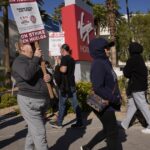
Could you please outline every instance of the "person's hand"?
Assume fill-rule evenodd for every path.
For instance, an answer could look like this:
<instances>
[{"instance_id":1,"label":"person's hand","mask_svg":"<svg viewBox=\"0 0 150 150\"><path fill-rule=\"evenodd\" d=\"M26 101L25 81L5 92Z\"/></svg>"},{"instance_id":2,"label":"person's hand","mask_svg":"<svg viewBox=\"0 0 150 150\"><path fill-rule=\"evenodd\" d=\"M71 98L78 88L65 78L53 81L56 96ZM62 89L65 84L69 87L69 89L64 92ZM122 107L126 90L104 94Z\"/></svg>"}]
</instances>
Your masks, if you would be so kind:
<instances>
[{"instance_id":1,"label":"person's hand","mask_svg":"<svg viewBox=\"0 0 150 150\"><path fill-rule=\"evenodd\" d=\"M102 100L102 103L106 106L110 105L109 104L109 101L107 100Z\"/></svg>"},{"instance_id":2,"label":"person's hand","mask_svg":"<svg viewBox=\"0 0 150 150\"><path fill-rule=\"evenodd\" d=\"M34 57L35 56L40 58L42 55L42 51L40 49L36 49L34 53Z\"/></svg>"},{"instance_id":3,"label":"person's hand","mask_svg":"<svg viewBox=\"0 0 150 150\"><path fill-rule=\"evenodd\" d=\"M60 65L61 61L60 56L56 56L54 57L55 61L55 65Z\"/></svg>"},{"instance_id":4,"label":"person's hand","mask_svg":"<svg viewBox=\"0 0 150 150\"><path fill-rule=\"evenodd\" d=\"M45 82L49 82L51 80L51 76L49 74L45 74L43 77L43 79Z\"/></svg>"}]
</instances>

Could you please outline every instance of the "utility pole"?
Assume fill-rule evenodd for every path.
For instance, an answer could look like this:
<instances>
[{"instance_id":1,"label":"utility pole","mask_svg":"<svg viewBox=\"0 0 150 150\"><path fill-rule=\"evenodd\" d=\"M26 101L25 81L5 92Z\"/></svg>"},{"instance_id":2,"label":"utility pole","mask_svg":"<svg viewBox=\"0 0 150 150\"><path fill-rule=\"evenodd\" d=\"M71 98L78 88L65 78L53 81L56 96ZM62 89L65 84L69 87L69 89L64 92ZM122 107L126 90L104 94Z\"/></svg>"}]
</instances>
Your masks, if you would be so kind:
<instances>
[{"instance_id":1,"label":"utility pole","mask_svg":"<svg viewBox=\"0 0 150 150\"><path fill-rule=\"evenodd\" d=\"M127 17L129 28L130 26L130 14L128 4L128 0L126 0L126 7Z\"/></svg>"}]
</instances>

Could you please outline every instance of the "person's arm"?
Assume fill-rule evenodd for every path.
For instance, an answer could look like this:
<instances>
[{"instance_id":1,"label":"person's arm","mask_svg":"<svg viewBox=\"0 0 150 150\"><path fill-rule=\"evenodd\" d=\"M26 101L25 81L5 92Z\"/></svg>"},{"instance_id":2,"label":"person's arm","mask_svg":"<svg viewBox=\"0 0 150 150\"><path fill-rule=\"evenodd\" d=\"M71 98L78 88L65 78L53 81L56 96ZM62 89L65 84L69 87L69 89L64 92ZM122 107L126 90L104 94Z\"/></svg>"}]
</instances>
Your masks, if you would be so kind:
<instances>
[{"instance_id":1,"label":"person's arm","mask_svg":"<svg viewBox=\"0 0 150 150\"><path fill-rule=\"evenodd\" d=\"M114 101L115 98L112 92L112 89L108 88L107 89L107 85L104 85L105 81L106 72L105 67L102 63L101 65L96 63L94 65L94 69L92 69L92 71L91 80L94 92L105 100L112 101Z\"/></svg>"},{"instance_id":2,"label":"person's arm","mask_svg":"<svg viewBox=\"0 0 150 150\"><path fill-rule=\"evenodd\" d=\"M60 68L60 72L65 73L67 72L67 66L61 66Z\"/></svg>"},{"instance_id":3,"label":"person's arm","mask_svg":"<svg viewBox=\"0 0 150 150\"><path fill-rule=\"evenodd\" d=\"M67 72L67 64L68 66L67 61L65 57L62 57L60 67L60 72L65 73Z\"/></svg>"},{"instance_id":4,"label":"person's arm","mask_svg":"<svg viewBox=\"0 0 150 150\"><path fill-rule=\"evenodd\" d=\"M131 78L132 73L133 69L133 63L132 59L129 59L126 64L124 68L123 69L123 73L125 77L130 78Z\"/></svg>"}]
</instances>

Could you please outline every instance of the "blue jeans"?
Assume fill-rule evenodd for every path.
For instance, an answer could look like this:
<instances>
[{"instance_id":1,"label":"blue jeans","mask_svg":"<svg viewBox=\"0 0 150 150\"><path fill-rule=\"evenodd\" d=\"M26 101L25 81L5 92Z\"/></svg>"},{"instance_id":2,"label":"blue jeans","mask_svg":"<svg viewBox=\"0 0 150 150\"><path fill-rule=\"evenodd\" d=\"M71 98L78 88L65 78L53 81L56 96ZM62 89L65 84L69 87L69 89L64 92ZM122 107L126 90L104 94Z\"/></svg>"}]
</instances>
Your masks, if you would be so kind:
<instances>
[{"instance_id":1,"label":"blue jeans","mask_svg":"<svg viewBox=\"0 0 150 150\"><path fill-rule=\"evenodd\" d=\"M66 101L68 98L67 94L64 98L64 95L63 97L60 91L59 92L59 109L58 118L57 122L58 120L58 125L62 125L62 124L64 117L66 106ZM76 116L77 124L82 124L82 123L81 108L79 107L77 99L76 91L75 90L71 90L73 91L73 96L69 98L71 99L71 104L73 108L75 113L76 113ZM70 89L75 89L73 88L72 88Z\"/></svg>"}]
</instances>

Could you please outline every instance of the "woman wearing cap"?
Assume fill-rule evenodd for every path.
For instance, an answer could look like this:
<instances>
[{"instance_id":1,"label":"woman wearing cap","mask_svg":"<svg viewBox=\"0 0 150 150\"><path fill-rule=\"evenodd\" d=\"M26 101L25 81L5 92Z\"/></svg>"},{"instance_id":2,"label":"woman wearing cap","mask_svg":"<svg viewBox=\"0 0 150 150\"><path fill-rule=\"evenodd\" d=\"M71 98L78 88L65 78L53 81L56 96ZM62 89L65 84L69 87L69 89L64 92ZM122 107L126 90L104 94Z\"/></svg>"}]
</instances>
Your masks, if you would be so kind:
<instances>
[{"instance_id":1,"label":"woman wearing cap","mask_svg":"<svg viewBox=\"0 0 150 150\"><path fill-rule=\"evenodd\" d=\"M147 102L146 101L145 92L147 89L147 78L148 74L147 73L147 69L142 56L141 53L143 52L143 48L140 44L136 42L132 42L131 44L130 42L129 49L130 57L127 62L126 65L123 70L124 76L128 78L129 79L127 91L128 98L128 108L126 118L122 121L121 126L125 129L127 129L129 126L131 120L137 110L138 109L139 109L145 118L147 122L148 125L147 128L142 130L143 133L150 134L150 113Z\"/></svg>"},{"instance_id":2,"label":"woman wearing cap","mask_svg":"<svg viewBox=\"0 0 150 150\"><path fill-rule=\"evenodd\" d=\"M121 98L117 82L117 77L113 69L110 60L109 62L110 49L109 44L105 39L101 38L95 38L90 42L89 47L90 54L93 59L93 61L91 67L91 80L94 92L98 95L103 98L103 103L108 106L106 108L103 112L97 112L93 110L101 122L103 126L103 130L95 135L95 136L88 144L81 147L81 150L91 150L95 145L101 141L106 138L107 146L108 150L117 150L118 134L118 130L116 118L115 114L115 110L120 110L120 102ZM119 150L121 150L121 147L119 147Z\"/></svg>"}]
</instances>

